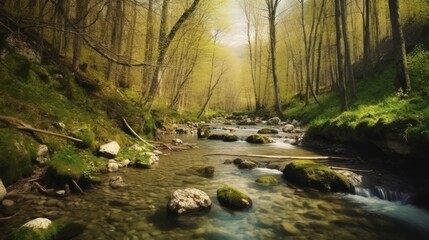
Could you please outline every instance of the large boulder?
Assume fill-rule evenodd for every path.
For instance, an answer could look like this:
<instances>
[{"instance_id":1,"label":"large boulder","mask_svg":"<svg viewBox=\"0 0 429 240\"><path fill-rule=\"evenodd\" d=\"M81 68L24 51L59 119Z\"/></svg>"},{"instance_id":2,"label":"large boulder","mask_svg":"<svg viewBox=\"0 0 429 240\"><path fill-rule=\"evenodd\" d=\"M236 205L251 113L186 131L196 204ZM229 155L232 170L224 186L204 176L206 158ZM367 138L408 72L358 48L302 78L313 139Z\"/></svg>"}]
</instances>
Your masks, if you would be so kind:
<instances>
[{"instance_id":1,"label":"large boulder","mask_svg":"<svg viewBox=\"0 0 429 240\"><path fill-rule=\"evenodd\" d=\"M246 138L246 142L256 144L262 144L271 143L272 141L267 137L262 135L256 134L257 135L252 135Z\"/></svg>"},{"instance_id":2,"label":"large boulder","mask_svg":"<svg viewBox=\"0 0 429 240\"><path fill-rule=\"evenodd\" d=\"M293 183L304 187L308 187L317 189L325 191L340 192L352 192L353 187L349 180L343 175L336 172L328 167L327 165L307 160L296 160L285 166L283 173L285 179Z\"/></svg>"},{"instance_id":3,"label":"large boulder","mask_svg":"<svg viewBox=\"0 0 429 240\"><path fill-rule=\"evenodd\" d=\"M1 179L0 177L0 201L2 201L4 197L7 193L7 191L4 185L3 184L2 180Z\"/></svg>"},{"instance_id":4,"label":"large boulder","mask_svg":"<svg viewBox=\"0 0 429 240\"><path fill-rule=\"evenodd\" d=\"M220 204L225 207L234 210L242 210L248 208L252 206L252 201L249 196L248 196L240 190L239 190L227 185L226 185L221 188L217 190L217 198Z\"/></svg>"},{"instance_id":5,"label":"large boulder","mask_svg":"<svg viewBox=\"0 0 429 240\"><path fill-rule=\"evenodd\" d=\"M14 231L12 233L9 239L14 240L32 239L33 240L49 240L54 238L57 233L59 229L58 225L46 218L37 218L32 220L31 220L20 227Z\"/></svg>"},{"instance_id":6,"label":"large boulder","mask_svg":"<svg viewBox=\"0 0 429 240\"><path fill-rule=\"evenodd\" d=\"M99 153L103 156L107 158L115 158L118 153L120 149L120 148L119 144L115 141L113 141L111 142L100 146L99 151Z\"/></svg>"},{"instance_id":7,"label":"large boulder","mask_svg":"<svg viewBox=\"0 0 429 240\"><path fill-rule=\"evenodd\" d=\"M286 124L282 129L283 132L287 133L291 133L295 128L295 126L291 124Z\"/></svg>"},{"instance_id":8,"label":"large boulder","mask_svg":"<svg viewBox=\"0 0 429 240\"><path fill-rule=\"evenodd\" d=\"M200 190L193 188L189 188L182 190L179 189L173 192L170 196L167 206L168 211L175 214L180 215L192 212L195 212L210 209L212 203L209 196L204 192Z\"/></svg>"}]
</instances>

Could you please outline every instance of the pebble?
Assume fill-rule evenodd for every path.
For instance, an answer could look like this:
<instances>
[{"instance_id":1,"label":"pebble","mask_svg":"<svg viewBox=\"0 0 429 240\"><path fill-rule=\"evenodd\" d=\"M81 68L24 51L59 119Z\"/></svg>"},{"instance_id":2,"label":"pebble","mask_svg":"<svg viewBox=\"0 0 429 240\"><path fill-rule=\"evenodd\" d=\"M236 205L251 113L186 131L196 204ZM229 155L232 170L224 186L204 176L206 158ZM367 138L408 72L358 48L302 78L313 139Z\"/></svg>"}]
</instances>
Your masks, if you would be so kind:
<instances>
[{"instance_id":1,"label":"pebble","mask_svg":"<svg viewBox=\"0 0 429 240\"><path fill-rule=\"evenodd\" d=\"M283 221L281 224L282 227L285 232L289 235L299 235L301 234L300 230L299 230L293 225L287 221Z\"/></svg>"},{"instance_id":2,"label":"pebble","mask_svg":"<svg viewBox=\"0 0 429 240\"><path fill-rule=\"evenodd\" d=\"M2 205L6 208L12 207L15 203L13 200L8 199L4 199L2 202Z\"/></svg>"}]
</instances>

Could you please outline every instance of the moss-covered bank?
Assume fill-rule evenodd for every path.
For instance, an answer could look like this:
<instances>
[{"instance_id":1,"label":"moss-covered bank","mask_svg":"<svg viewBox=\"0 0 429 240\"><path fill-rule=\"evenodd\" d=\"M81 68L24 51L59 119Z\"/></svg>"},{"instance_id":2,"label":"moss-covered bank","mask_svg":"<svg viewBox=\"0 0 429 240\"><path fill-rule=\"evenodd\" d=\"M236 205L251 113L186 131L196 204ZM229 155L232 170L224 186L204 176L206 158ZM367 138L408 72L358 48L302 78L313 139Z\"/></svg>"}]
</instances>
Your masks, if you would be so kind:
<instances>
[{"instance_id":1,"label":"moss-covered bank","mask_svg":"<svg viewBox=\"0 0 429 240\"><path fill-rule=\"evenodd\" d=\"M412 83L413 92L412 96L408 96L394 90L393 84L395 76L393 67L389 67L382 71L373 75L370 79L357 81L357 98L350 102L349 111L341 113L339 99L335 93L325 94L319 97L323 106L318 106L315 102L305 107L300 103L293 101L285 113L287 117L300 119L308 125L307 137L320 137L332 140L353 143L370 143L376 145L388 154L412 156L425 156L429 143L429 67L429 52L420 46L415 49L408 57Z\"/></svg>"}]
</instances>

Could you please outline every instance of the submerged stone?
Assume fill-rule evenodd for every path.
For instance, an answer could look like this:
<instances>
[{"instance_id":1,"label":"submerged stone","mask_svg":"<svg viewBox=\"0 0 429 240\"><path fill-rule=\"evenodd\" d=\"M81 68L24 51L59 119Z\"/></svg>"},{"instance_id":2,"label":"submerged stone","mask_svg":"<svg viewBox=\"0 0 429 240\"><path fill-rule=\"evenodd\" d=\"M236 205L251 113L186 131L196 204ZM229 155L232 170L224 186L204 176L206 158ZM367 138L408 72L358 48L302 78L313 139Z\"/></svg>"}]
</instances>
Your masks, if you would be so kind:
<instances>
[{"instance_id":1,"label":"submerged stone","mask_svg":"<svg viewBox=\"0 0 429 240\"><path fill-rule=\"evenodd\" d=\"M259 132L256 133L261 134L278 134L278 130L269 128L263 128L257 131Z\"/></svg>"},{"instance_id":2,"label":"submerged stone","mask_svg":"<svg viewBox=\"0 0 429 240\"><path fill-rule=\"evenodd\" d=\"M325 191L340 192L351 192L353 187L349 180L344 176L330 169L327 165L307 160L298 160L290 163L284 168L283 172L285 179L293 183L304 187L308 187L317 189Z\"/></svg>"},{"instance_id":3,"label":"submerged stone","mask_svg":"<svg viewBox=\"0 0 429 240\"><path fill-rule=\"evenodd\" d=\"M256 181L257 183L269 185L272 184L277 184L279 182L277 178L273 176L263 176L259 177Z\"/></svg>"}]
</instances>

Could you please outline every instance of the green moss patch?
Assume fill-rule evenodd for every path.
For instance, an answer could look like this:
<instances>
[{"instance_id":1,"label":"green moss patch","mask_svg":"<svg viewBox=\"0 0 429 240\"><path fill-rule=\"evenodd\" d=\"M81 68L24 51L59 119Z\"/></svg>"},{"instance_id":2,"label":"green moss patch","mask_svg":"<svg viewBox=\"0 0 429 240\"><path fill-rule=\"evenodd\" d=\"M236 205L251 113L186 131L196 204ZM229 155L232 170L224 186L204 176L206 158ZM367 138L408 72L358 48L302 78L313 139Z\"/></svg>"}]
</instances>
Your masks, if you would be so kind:
<instances>
[{"instance_id":1,"label":"green moss patch","mask_svg":"<svg viewBox=\"0 0 429 240\"><path fill-rule=\"evenodd\" d=\"M342 192L349 192L352 190L352 186L348 179L344 176L332 170L326 165L307 160L297 160L299 161L294 161L287 165L286 166L283 172L285 179L291 182L300 186L313 188L318 189L323 191Z\"/></svg>"},{"instance_id":2,"label":"green moss patch","mask_svg":"<svg viewBox=\"0 0 429 240\"><path fill-rule=\"evenodd\" d=\"M258 135L252 135L246 138L246 142L256 144L262 144L271 143L271 140L267 137L262 135L256 134Z\"/></svg>"},{"instance_id":3,"label":"green moss patch","mask_svg":"<svg viewBox=\"0 0 429 240\"><path fill-rule=\"evenodd\" d=\"M34 229L26 227L22 227L15 229L9 237L8 239L11 240L53 240L58 232L61 228L61 225L52 222L47 229Z\"/></svg>"},{"instance_id":4,"label":"green moss patch","mask_svg":"<svg viewBox=\"0 0 429 240\"><path fill-rule=\"evenodd\" d=\"M4 129L0 128L0 152L3 154L0 154L0 176L6 186L10 185L19 179L24 176L27 177L32 173L32 169L31 160L36 158L37 149L37 145L32 138L28 136L24 133L16 130L10 129Z\"/></svg>"},{"instance_id":5,"label":"green moss patch","mask_svg":"<svg viewBox=\"0 0 429 240\"><path fill-rule=\"evenodd\" d=\"M73 179L76 180L80 179L86 175L91 169L89 165L82 156L75 149L69 148L64 148L64 149L54 154L48 166L47 173L51 178L57 178L65 180L69 180Z\"/></svg>"},{"instance_id":6,"label":"green moss patch","mask_svg":"<svg viewBox=\"0 0 429 240\"><path fill-rule=\"evenodd\" d=\"M249 196L248 196L240 190L237 189L227 185L226 185L221 188L217 190L217 198L221 205L230 209L235 210L242 210L252 206L252 201Z\"/></svg>"},{"instance_id":7,"label":"green moss patch","mask_svg":"<svg viewBox=\"0 0 429 240\"><path fill-rule=\"evenodd\" d=\"M263 184L265 185L278 184L279 182L277 178L273 176L262 176L257 179L256 180L257 183Z\"/></svg>"}]
</instances>

